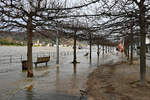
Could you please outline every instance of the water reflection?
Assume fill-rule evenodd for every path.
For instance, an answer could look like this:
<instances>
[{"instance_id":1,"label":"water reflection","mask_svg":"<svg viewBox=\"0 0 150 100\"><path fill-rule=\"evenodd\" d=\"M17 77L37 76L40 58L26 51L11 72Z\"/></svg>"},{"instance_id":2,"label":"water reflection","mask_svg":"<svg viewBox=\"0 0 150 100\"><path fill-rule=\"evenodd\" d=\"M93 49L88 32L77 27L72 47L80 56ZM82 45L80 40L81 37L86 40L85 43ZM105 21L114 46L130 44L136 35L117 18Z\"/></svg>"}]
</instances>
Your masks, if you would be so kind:
<instances>
[{"instance_id":1,"label":"water reflection","mask_svg":"<svg viewBox=\"0 0 150 100\"><path fill-rule=\"evenodd\" d=\"M34 84L29 85L31 86L26 87L25 96L25 100L33 100L34 99L33 96L34 98L34 94L33 90Z\"/></svg>"},{"instance_id":2,"label":"water reflection","mask_svg":"<svg viewBox=\"0 0 150 100\"><path fill-rule=\"evenodd\" d=\"M56 67L56 72L57 74L55 75L59 74L59 66Z\"/></svg>"},{"instance_id":3,"label":"water reflection","mask_svg":"<svg viewBox=\"0 0 150 100\"><path fill-rule=\"evenodd\" d=\"M98 68L100 64L100 60L99 62L100 58L101 57L97 56L97 66Z\"/></svg>"},{"instance_id":4,"label":"water reflection","mask_svg":"<svg viewBox=\"0 0 150 100\"><path fill-rule=\"evenodd\" d=\"M98 57L97 57L96 53L93 53L92 59L92 64L89 63L89 57L79 56L79 61L80 59L81 63L73 63L75 64L70 63L68 63L72 61L71 56L65 58L65 57L61 60L63 60L60 64L59 66L49 67L39 67L35 69L36 75L38 75L40 76L48 72L49 72L47 76L41 77L36 78L37 84L35 84L35 88L30 92L25 91L24 90L23 95L17 94L20 96L22 96L22 98L27 98L24 100L32 100L36 98L45 98L45 93L49 95L51 94L49 93L63 94L76 95L80 95L80 89L82 89L86 88L86 82L86 78L87 78L89 73L91 73L96 66L98 66L103 63L108 61L111 57L107 57L106 55L104 60L102 57L102 55ZM53 100L55 100L56 99L51 99ZM20 100L22 99L17 99ZM50 99L52 98L48 98ZM16 100L15 98L14 100ZM41 99L43 100L45 99ZM47 70L49 71L46 71ZM57 98L57 95L56 96Z\"/></svg>"},{"instance_id":5,"label":"water reflection","mask_svg":"<svg viewBox=\"0 0 150 100\"><path fill-rule=\"evenodd\" d=\"M32 91L28 92L30 91L26 91L26 99L24 100L33 100L33 92Z\"/></svg>"},{"instance_id":6,"label":"water reflection","mask_svg":"<svg viewBox=\"0 0 150 100\"><path fill-rule=\"evenodd\" d=\"M77 68L77 64L75 62L73 65L74 70L74 74L76 74Z\"/></svg>"},{"instance_id":7,"label":"water reflection","mask_svg":"<svg viewBox=\"0 0 150 100\"><path fill-rule=\"evenodd\" d=\"M74 72L73 70L72 81L72 93L74 93L76 91L77 87L77 64L73 64Z\"/></svg>"},{"instance_id":8,"label":"water reflection","mask_svg":"<svg viewBox=\"0 0 150 100\"><path fill-rule=\"evenodd\" d=\"M60 87L60 83L59 72L60 68L59 70L59 66L57 66L56 69L56 92L59 92Z\"/></svg>"},{"instance_id":9,"label":"water reflection","mask_svg":"<svg viewBox=\"0 0 150 100\"><path fill-rule=\"evenodd\" d=\"M92 63L92 59L90 59L89 63L91 64Z\"/></svg>"},{"instance_id":10,"label":"water reflection","mask_svg":"<svg viewBox=\"0 0 150 100\"><path fill-rule=\"evenodd\" d=\"M70 78L72 79L66 78L68 79L64 79L64 76L61 75L64 73L60 73L60 66L57 66L56 69L56 91L57 93L62 92L64 91L70 93L68 94L72 94L76 93L77 89L77 65L78 64L74 63L72 69L72 74ZM68 75L70 75L69 73Z\"/></svg>"}]
</instances>

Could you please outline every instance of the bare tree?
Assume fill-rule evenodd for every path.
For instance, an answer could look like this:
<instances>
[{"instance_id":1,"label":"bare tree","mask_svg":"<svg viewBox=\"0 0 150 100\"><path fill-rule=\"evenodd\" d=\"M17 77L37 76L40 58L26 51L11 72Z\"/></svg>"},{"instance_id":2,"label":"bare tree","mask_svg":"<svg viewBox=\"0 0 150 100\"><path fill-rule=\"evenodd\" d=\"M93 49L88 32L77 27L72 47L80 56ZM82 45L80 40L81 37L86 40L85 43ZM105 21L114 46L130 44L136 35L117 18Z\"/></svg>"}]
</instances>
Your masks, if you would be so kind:
<instances>
[{"instance_id":1,"label":"bare tree","mask_svg":"<svg viewBox=\"0 0 150 100\"><path fill-rule=\"evenodd\" d=\"M142 0L138 1L137 0L133 0L134 3L138 6L139 10L139 19L140 33L140 39L141 37L140 44L141 45L140 52L140 78L141 82L144 82L145 81L146 67L146 45L145 41L146 37L146 23L147 25L146 20L146 13L150 8L150 7L147 7L146 5L146 1L147 1L148 5L150 2L147 0Z\"/></svg>"},{"instance_id":2,"label":"bare tree","mask_svg":"<svg viewBox=\"0 0 150 100\"><path fill-rule=\"evenodd\" d=\"M126 18L127 20L131 18L134 18L135 19L134 23L135 25L140 27L140 46L141 44L140 53L140 78L141 82L144 82L145 81L146 67L146 46L145 41L147 30L146 26L147 26L148 22L149 23L147 19L149 19L149 17L150 5L149 7L150 1L148 0L120 0L118 1L114 0L114 5L111 5L106 2L104 2L107 7L107 10L104 11L104 15L106 16L110 16L110 19L114 18L115 19ZM139 34L134 34L134 36L137 35ZM129 15L132 13L132 16ZM132 40L133 42L133 38L131 38ZM118 26L119 28L119 25ZM132 32L132 29L131 30Z\"/></svg>"},{"instance_id":3,"label":"bare tree","mask_svg":"<svg viewBox=\"0 0 150 100\"><path fill-rule=\"evenodd\" d=\"M55 27L56 27L56 23L61 22L64 18L73 17L83 17L87 15L78 15L70 14L69 16L69 13L72 13L71 10L78 9L83 8L81 7L86 7L90 5L99 1L100 0L93 0L82 5L75 6L69 7L67 8L63 3L53 0L0 0L0 12L1 16L0 20L1 24L1 29L6 30L25 31L26 31L28 40L27 56L28 68L28 72L27 76L29 77L33 77L32 55L32 42L33 32L38 31L40 31L44 29L51 29Z\"/></svg>"}]
</instances>

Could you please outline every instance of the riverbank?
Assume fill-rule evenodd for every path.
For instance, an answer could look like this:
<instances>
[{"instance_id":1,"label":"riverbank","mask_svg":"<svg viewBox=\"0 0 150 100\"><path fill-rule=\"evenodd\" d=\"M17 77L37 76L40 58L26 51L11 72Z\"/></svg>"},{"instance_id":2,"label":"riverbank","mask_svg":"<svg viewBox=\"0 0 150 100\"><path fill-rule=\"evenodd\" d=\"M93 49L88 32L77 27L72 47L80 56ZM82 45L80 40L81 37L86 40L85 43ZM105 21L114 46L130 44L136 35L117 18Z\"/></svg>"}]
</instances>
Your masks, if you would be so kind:
<instances>
[{"instance_id":1,"label":"riverbank","mask_svg":"<svg viewBox=\"0 0 150 100\"><path fill-rule=\"evenodd\" d=\"M150 88L150 77L147 76L150 76L150 68L147 68L146 77L147 75L146 80L147 80L143 86L139 81L140 75L139 77L140 72L139 61L134 61L134 63L135 64L131 65L127 62L120 62L114 63L112 64L111 62L107 64L103 65L100 66L91 73L88 78L87 85L88 94L89 100L149 100L150 98L150 92L149 94Z\"/></svg>"}]
</instances>

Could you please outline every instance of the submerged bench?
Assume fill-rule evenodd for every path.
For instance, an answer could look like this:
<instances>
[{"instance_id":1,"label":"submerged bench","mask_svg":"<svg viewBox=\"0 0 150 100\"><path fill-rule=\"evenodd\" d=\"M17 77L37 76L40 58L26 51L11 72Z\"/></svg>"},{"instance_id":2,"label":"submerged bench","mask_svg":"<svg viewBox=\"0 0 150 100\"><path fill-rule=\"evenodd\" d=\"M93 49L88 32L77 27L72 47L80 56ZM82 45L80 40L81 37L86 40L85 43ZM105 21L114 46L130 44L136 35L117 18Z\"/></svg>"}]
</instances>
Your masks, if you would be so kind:
<instances>
[{"instance_id":1,"label":"submerged bench","mask_svg":"<svg viewBox=\"0 0 150 100\"><path fill-rule=\"evenodd\" d=\"M24 71L28 69L27 64L27 60L23 60L22 63L22 71Z\"/></svg>"},{"instance_id":2,"label":"submerged bench","mask_svg":"<svg viewBox=\"0 0 150 100\"><path fill-rule=\"evenodd\" d=\"M46 67L47 66L47 62L50 60L50 56L46 57L39 57L37 58L37 62L34 62L35 66L36 68L37 66L37 64L42 63L46 63Z\"/></svg>"}]
</instances>

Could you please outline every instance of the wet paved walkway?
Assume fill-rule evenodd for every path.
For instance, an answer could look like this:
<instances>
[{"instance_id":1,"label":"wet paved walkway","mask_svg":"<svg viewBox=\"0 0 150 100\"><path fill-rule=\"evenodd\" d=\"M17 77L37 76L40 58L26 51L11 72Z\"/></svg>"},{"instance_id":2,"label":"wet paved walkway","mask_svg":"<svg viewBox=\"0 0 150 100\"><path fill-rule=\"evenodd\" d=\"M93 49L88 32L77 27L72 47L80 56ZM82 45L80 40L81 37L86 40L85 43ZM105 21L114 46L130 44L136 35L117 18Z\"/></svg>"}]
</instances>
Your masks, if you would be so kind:
<instances>
[{"instance_id":1,"label":"wet paved walkway","mask_svg":"<svg viewBox=\"0 0 150 100\"><path fill-rule=\"evenodd\" d=\"M79 100L80 98L80 90L84 90L86 89L86 85L87 77L95 68L101 64L103 64L112 61L112 59L114 59L113 61L117 61L118 57L117 57L114 55L108 54L104 56L104 59L101 55L98 59L96 53L97 52L94 52L92 57L92 61L93 62L89 63L89 58L82 55L84 55L85 54L80 54L76 57L78 57L77 61L81 62L75 65L74 65L70 62L72 62L72 56L70 56L60 57L60 63L57 67L54 63L49 65L48 67L39 67L36 69L34 69L35 77L31 79L27 78L24 77L26 77L26 73L20 73L21 76L19 76L24 78L19 78L19 80L14 82L8 85L11 87L11 84L17 87L13 87L13 91L15 90L15 92L9 91L11 92L9 93L4 93L4 97L8 95L10 97L8 98L0 99L1 100L8 100L6 99L13 100ZM81 100L85 100L88 98L84 98ZM19 77L18 75L15 76Z\"/></svg>"},{"instance_id":2,"label":"wet paved walkway","mask_svg":"<svg viewBox=\"0 0 150 100\"><path fill-rule=\"evenodd\" d=\"M17 95L10 100L87 100L87 97L82 97L82 98L78 96L75 96L63 94L57 94L59 93L55 94L57 93L53 94L55 93L49 93L45 94L47 93L43 94L34 93L32 92L23 91L19 92L18 94L15 94Z\"/></svg>"}]
</instances>

